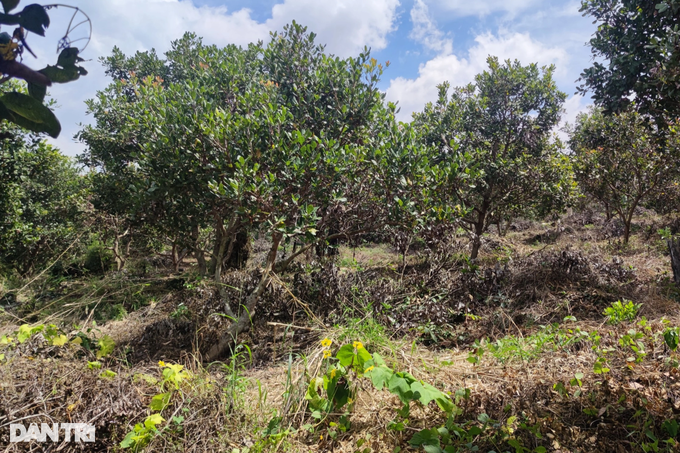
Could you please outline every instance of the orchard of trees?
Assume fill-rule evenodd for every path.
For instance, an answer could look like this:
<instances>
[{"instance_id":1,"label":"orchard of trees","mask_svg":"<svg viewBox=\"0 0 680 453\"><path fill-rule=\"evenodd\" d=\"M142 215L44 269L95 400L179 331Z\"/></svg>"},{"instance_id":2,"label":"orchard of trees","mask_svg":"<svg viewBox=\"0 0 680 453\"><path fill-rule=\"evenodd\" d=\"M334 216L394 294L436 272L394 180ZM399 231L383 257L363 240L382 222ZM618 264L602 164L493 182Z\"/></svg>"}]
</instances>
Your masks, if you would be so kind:
<instances>
[{"instance_id":1,"label":"orchard of trees","mask_svg":"<svg viewBox=\"0 0 680 453\"><path fill-rule=\"evenodd\" d=\"M566 95L555 85L554 68L489 56L486 69L467 86L453 87L443 80L437 98L405 124L394 117L399 106L386 102L378 84L385 68L367 50L354 57L342 58L327 53L306 28L294 22L272 36L269 42L242 47L205 45L195 34L184 34L163 57L150 50L129 56L114 48L111 55L100 59L111 83L86 103L95 123L82 129L76 137L87 147L76 163L42 141L39 132L57 136L60 128L50 109L42 105L47 85L74 80L85 73L75 48L65 46L56 65L37 72L11 72L16 54L3 54L3 73L29 81L27 87L16 82L3 85L0 161L0 265L4 275L24 280L48 269L77 272L124 272L130 259L148 254L166 253L178 272L184 259L195 260L195 271L218 287L231 325L206 356L211 360L223 354L256 315L258 301L274 273L285 273L297 257L314 252L320 261L332 259L337 244L378 237L404 251L417 239L431 245L433 236L454 235L469 238L468 258L475 263L484 237L493 225L502 237L515 219L552 219L586 199L603 207L608 218L617 217L624 223L623 243L629 242L635 210L641 206L676 209L663 200L679 181L680 138L677 121L678 33L679 1L583 0L581 11L599 24L590 45L597 62L583 72L581 92L594 94L595 106L570 128L568 144L556 137ZM223 281L225 271L245 267L255 238L267 238L266 259L257 263L256 283L241 306L229 300ZM3 0L2 24L16 23L39 35L49 23L46 9L32 9L16 17L8 14L17 2Z\"/></svg>"}]
</instances>

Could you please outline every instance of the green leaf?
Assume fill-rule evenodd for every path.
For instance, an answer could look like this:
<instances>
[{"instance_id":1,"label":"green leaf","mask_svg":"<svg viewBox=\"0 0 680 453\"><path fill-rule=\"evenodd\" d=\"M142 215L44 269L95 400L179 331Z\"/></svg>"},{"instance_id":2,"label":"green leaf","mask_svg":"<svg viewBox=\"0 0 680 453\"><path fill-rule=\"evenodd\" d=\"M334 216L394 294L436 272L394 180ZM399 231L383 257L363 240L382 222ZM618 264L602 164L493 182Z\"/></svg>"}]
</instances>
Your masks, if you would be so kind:
<instances>
[{"instance_id":1,"label":"green leaf","mask_svg":"<svg viewBox=\"0 0 680 453\"><path fill-rule=\"evenodd\" d=\"M146 418L144 422L144 426L151 429L155 429L155 426L160 423L161 423L166 420L159 414L152 414Z\"/></svg>"},{"instance_id":2,"label":"green leaf","mask_svg":"<svg viewBox=\"0 0 680 453\"><path fill-rule=\"evenodd\" d=\"M420 431L415 434L409 442L410 445L414 447L424 446L440 446L439 433L437 429L433 428L434 429L425 429Z\"/></svg>"},{"instance_id":3,"label":"green leaf","mask_svg":"<svg viewBox=\"0 0 680 453\"><path fill-rule=\"evenodd\" d=\"M29 325L28 324L24 324L20 326L20 327L17 334L17 340L20 344L26 341L31 335L31 329Z\"/></svg>"},{"instance_id":4,"label":"green leaf","mask_svg":"<svg viewBox=\"0 0 680 453\"><path fill-rule=\"evenodd\" d=\"M48 77L52 82L59 83L66 83L77 80L81 74L77 66L70 66L63 68L56 66L48 65L48 66L37 72L41 73Z\"/></svg>"},{"instance_id":5,"label":"green leaf","mask_svg":"<svg viewBox=\"0 0 680 453\"><path fill-rule=\"evenodd\" d=\"M111 379L117 375L117 373L116 373L111 370L105 370L100 373L100 377L107 379Z\"/></svg>"},{"instance_id":6,"label":"green leaf","mask_svg":"<svg viewBox=\"0 0 680 453\"><path fill-rule=\"evenodd\" d=\"M351 366L355 356L354 352L354 348L350 343L341 347L337 352L336 357L339 361L341 365L347 368Z\"/></svg>"},{"instance_id":7,"label":"green leaf","mask_svg":"<svg viewBox=\"0 0 680 453\"><path fill-rule=\"evenodd\" d=\"M365 363L372 360L372 357L370 353L362 346L362 347L357 348L357 356L359 368L359 371L363 372L366 367Z\"/></svg>"},{"instance_id":8,"label":"green leaf","mask_svg":"<svg viewBox=\"0 0 680 453\"><path fill-rule=\"evenodd\" d=\"M430 403L430 402L439 398L448 398L445 394L431 385L421 381L413 382L410 387L414 394L414 398L418 399L421 404L426 405Z\"/></svg>"},{"instance_id":9,"label":"green leaf","mask_svg":"<svg viewBox=\"0 0 680 453\"><path fill-rule=\"evenodd\" d=\"M150 409L154 411L161 411L167 406L170 401L171 393L162 393L154 396L151 401L150 405Z\"/></svg>"},{"instance_id":10,"label":"green leaf","mask_svg":"<svg viewBox=\"0 0 680 453\"><path fill-rule=\"evenodd\" d=\"M104 335L103 337L98 340L99 349L96 354L96 358L102 358L107 356L112 353L115 347L115 343L113 339L108 335Z\"/></svg>"},{"instance_id":11,"label":"green leaf","mask_svg":"<svg viewBox=\"0 0 680 453\"><path fill-rule=\"evenodd\" d=\"M309 403L310 408L315 409L321 408L325 400L319 395L319 391L323 385L323 379L318 377L312 379L309 384L305 398Z\"/></svg>"},{"instance_id":12,"label":"green leaf","mask_svg":"<svg viewBox=\"0 0 680 453\"><path fill-rule=\"evenodd\" d=\"M101 369L102 365L101 362L97 361L93 361L93 362L88 361L88 365L87 363L88 369Z\"/></svg>"},{"instance_id":13,"label":"green leaf","mask_svg":"<svg viewBox=\"0 0 680 453\"><path fill-rule=\"evenodd\" d=\"M133 446L135 442L134 438L135 436L135 431L128 432L124 439L120 443L120 447L123 448L129 448Z\"/></svg>"},{"instance_id":14,"label":"green leaf","mask_svg":"<svg viewBox=\"0 0 680 453\"><path fill-rule=\"evenodd\" d=\"M84 61L84 59L78 56L79 52L79 49L74 47L70 47L62 50L58 58L57 65L65 68L76 65L76 63Z\"/></svg>"},{"instance_id":15,"label":"green leaf","mask_svg":"<svg viewBox=\"0 0 680 453\"><path fill-rule=\"evenodd\" d=\"M377 390L381 390L388 385L388 383L393 374L393 371L385 366L374 366L374 368L367 373L366 373L370 378L373 384Z\"/></svg>"},{"instance_id":16,"label":"green leaf","mask_svg":"<svg viewBox=\"0 0 680 453\"><path fill-rule=\"evenodd\" d=\"M68 337L66 335L60 334L52 339L50 343L54 346L61 346L65 345L68 341Z\"/></svg>"},{"instance_id":17,"label":"green leaf","mask_svg":"<svg viewBox=\"0 0 680 453\"><path fill-rule=\"evenodd\" d=\"M25 7L17 16L20 18L21 24L25 29L41 36L45 36L45 29L49 27L50 23L50 18L43 6L36 4L32 4Z\"/></svg>"},{"instance_id":18,"label":"green leaf","mask_svg":"<svg viewBox=\"0 0 680 453\"><path fill-rule=\"evenodd\" d=\"M29 94L36 99L41 102L45 99L45 95L47 94L47 87L43 85L39 85L35 83L28 82L28 94Z\"/></svg>"},{"instance_id":19,"label":"green leaf","mask_svg":"<svg viewBox=\"0 0 680 453\"><path fill-rule=\"evenodd\" d=\"M663 334L664 340L667 346L674 352L678 347L679 340L678 329L667 329Z\"/></svg>"},{"instance_id":20,"label":"green leaf","mask_svg":"<svg viewBox=\"0 0 680 453\"><path fill-rule=\"evenodd\" d=\"M409 383L404 378L399 376L399 375L403 373L394 373L391 377L388 383L388 389L400 399L402 403L406 404L413 400L413 392L411 391Z\"/></svg>"},{"instance_id":21,"label":"green leaf","mask_svg":"<svg viewBox=\"0 0 680 453\"><path fill-rule=\"evenodd\" d=\"M45 132L56 139L61 131L61 127L55 115L49 108L33 97L21 93L11 92L0 97L0 101L12 115L12 121L18 125L34 132ZM6 117L6 112L0 112L0 116Z\"/></svg>"},{"instance_id":22,"label":"green leaf","mask_svg":"<svg viewBox=\"0 0 680 453\"><path fill-rule=\"evenodd\" d=\"M1 0L2 2L3 8L5 13L9 13L12 10L17 7L20 1L21 0Z\"/></svg>"}]
</instances>

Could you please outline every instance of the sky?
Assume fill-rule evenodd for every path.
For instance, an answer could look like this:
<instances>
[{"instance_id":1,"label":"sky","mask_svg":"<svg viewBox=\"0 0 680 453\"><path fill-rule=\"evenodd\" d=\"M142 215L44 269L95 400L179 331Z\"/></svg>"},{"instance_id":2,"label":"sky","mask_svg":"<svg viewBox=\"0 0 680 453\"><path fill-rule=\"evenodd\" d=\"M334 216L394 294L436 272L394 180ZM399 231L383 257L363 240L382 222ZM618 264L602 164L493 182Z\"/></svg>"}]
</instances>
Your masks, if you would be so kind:
<instances>
[{"instance_id":1,"label":"sky","mask_svg":"<svg viewBox=\"0 0 680 453\"><path fill-rule=\"evenodd\" d=\"M221 45L234 44L243 45L260 40L267 41L270 33L281 29L293 19L318 35L318 42L326 44L328 52L341 56L355 56L367 45L378 62L391 62L379 84L389 101L398 102L400 109L399 120L409 121L413 112L422 110L427 102L436 100L438 84L447 81L454 87L472 83L475 75L486 69L486 59L490 55L505 59L517 59L523 64L555 65L557 86L568 95L563 121L573 122L578 113L585 110L591 101L575 94L579 74L591 64L590 51L586 44L595 30L592 20L579 14L580 0L209 0L63 0L67 4L80 8L90 17L93 27L91 40L81 55L87 61L82 64L90 73L77 81L51 87L48 92L57 102L55 112L63 127L59 139L49 140L70 156L83 151L83 145L73 140L82 125L91 123L84 101L92 98L109 83L98 60L117 46L126 54L153 49L161 54L168 50L172 41L191 31L202 37L205 43ZM45 38L29 35L28 43L38 56L37 60L25 53L23 62L36 69L56 62L56 44L65 32L75 11L77 24L83 16L75 10L60 7L50 11L52 22ZM68 35L73 39L86 36L89 30L83 25Z\"/></svg>"}]
</instances>

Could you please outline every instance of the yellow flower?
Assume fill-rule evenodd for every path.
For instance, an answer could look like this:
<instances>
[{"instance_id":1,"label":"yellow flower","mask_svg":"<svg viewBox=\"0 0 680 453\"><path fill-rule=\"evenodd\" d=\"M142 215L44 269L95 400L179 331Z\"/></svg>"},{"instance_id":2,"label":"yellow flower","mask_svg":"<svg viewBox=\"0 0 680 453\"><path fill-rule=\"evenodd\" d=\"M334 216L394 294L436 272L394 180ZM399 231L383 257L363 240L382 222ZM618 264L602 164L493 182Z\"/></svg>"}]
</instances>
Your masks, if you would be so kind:
<instances>
[{"instance_id":1,"label":"yellow flower","mask_svg":"<svg viewBox=\"0 0 680 453\"><path fill-rule=\"evenodd\" d=\"M332 369L330 373L331 380L332 379L335 377L337 371L336 369Z\"/></svg>"},{"instance_id":2,"label":"yellow flower","mask_svg":"<svg viewBox=\"0 0 680 453\"><path fill-rule=\"evenodd\" d=\"M358 349L359 348L363 348L363 344L361 342L357 341L356 341L354 342L353 343L353 347Z\"/></svg>"},{"instance_id":3,"label":"yellow flower","mask_svg":"<svg viewBox=\"0 0 680 453\"><path fill-rule=\"evenodd\" d=\"M366 373L374 369L374 366L371 366L367 368L364 372Z\"/></svg>"},{"instance_id":4,"label":"yellow flower","mask_svg":"<svg viewBox=\"0 0 680 453\"><path fill-rule=\"evenodd\" d=\"M164 362L163 361L159 361L158 364L159 367L164 367L166 366Z\"/></svg>"},{"instance_id":5,"label":"yellow flower","mask_svg":"<svg viewBox=\"0 0 680 453\"><path fill-rule=\"evenodd\" d=\"M331 355L331 351L329 350L324 350L323 353L323 358L326 359L330 357Z\"/></svg>"},{"instance_id":6,"label":"yellow flower","mask_svg":"<svg viewBox=\"0 0 680 453\"><path fill-rule=\"evenodd\" d=\"M325 339L321 340L321 345L326 348L330 347L331 343L332 345L332 340L331 340L327 338L323 338Z\"/></svg>"}]
</instances>

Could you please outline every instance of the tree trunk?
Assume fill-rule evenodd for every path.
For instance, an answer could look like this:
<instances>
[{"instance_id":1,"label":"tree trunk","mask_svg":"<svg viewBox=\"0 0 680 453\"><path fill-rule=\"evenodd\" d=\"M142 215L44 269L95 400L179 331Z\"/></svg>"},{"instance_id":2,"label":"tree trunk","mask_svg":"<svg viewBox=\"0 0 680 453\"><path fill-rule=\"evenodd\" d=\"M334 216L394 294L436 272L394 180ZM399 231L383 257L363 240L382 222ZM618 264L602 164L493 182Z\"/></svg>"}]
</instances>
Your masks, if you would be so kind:
<instances>
[{"instance_id":1,"label":"tree trunk","mask_svg":"<svg viewBox=\"0 0 680 453\"><path fill-rule=\"evenodd\" d=\"M471 260L475 260L478 256L479 251L481 246L481 237L483 233L484 217L480 214L478 222L474 224L475 229L474 231L474 235L470 257Z\"/></svg>"},{"instance_id":2,"label":"tree trunk","mask_svg":"<svg viewBox=\"0 0 680 453\"><path fill-rule=\"evenodd\" d=\"M239 317L228 329L222 336L218 342L210 348L205 358L206 361L213 361L224 354L236 341L237 335L246 330L250 326L252 317L255 315L255 310L258 299L269 283L270 279L270 275L276 258L279 245L283 234L275 232L272 238L272 245L268 254L265 268L260 279L258 286L248 297L245 304L245 308Z\"/></svg>"},{"instance_id":3,"label":"tree trunk","mask_svg":"<svg viewBox=\"0 0 680 453\"><path fill-rule=\"evenodd\" d=\"M235 316L230 307L228 302L225 288L224 288L221 276L222 268L222 264L227 246L228 235L223 230L223 228L220 224L220 241L217 253L214 260L217 263L214 269L214 281L218 288L219 293L225 308L226 314L234 319ZM234 238L233 237L229 243L230 252L233 248Z\"/></svg>"},{"instance_id":4,"label":"tree trunk","mask_svg":"<svg viewBox=\"0 0 680 453\"><path fill-rule=\"evenodd\" d=\"M610 204L605 202L604 205L605 207L606 221L608 221L612 219L612 214Z\"/></svg>"},{"instance_id":5,"label":"tree trunk","mask_svg":"<svg viewBox=\"0 0 680 453\"><path fill-rule=\"evenodd\" d=\"M680 238L674 237L676 238L671 237L667 242L669 249L674 279L676 285L680 287Z\"/></svg>"},{"instance_id":6,"label":"tree trunk","mask_svg":"<svg viewBox=\"0 0 680 453\"><path fill-rule=\"evenodd\" d=\"M207 270L207 265L204 252L200 246L200 231L198 225L195 225L192 231L192 237L193 241L192 250L193 254L197 261L199 273L201 277L205 277Z\"/></svg>"},{"instance_id":7,"label":"tree trunk","mask_svg":"<svg viewBox=\"0 0 680 453\"><path fill-rule=\"evenodd\" d=\"M630 232L630 220L626 221L624 221L624 244L628 244L629 240Z\"/></svg>"},{"instance_id":8,"label":"tree trunk","mask_svg":"<svg viewBox=\"0 0 680 453\"><path fill-rule=\"evenodd\" d=\"M211 274L215 273L216 264L218 259L219 251L224 236L223 231L224 229L221 223L217 222L215 233L215 240L212 253L211 258L208 264L208 273ZM219 262L221 263L221 257Z\"/></svg>"},{"instance_id":9,"label":"tree trunk","mask_svg":"<svg viewBox=\"0 0 680 453\"><path fill-rule=\"evenodd\" d=\"M251 243L250 238L247 231L245 229L238 232L236 235L232 253L224 257L224 261L226 269L242 269L246 264L250 255Z\"/></svg>"},{"instance_id":10,"label":"tree trunk","mask_svg":"<svg viewBox=\"0 0 680 453\"><path fill-rule=\"evenodd\" d=\"M173 242L172 247L173 273L178 273L179 272L180 260L177 242Z\"/></svg>"}]
</instances>

